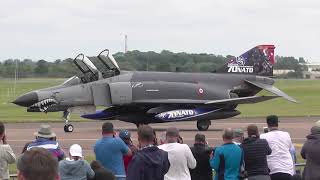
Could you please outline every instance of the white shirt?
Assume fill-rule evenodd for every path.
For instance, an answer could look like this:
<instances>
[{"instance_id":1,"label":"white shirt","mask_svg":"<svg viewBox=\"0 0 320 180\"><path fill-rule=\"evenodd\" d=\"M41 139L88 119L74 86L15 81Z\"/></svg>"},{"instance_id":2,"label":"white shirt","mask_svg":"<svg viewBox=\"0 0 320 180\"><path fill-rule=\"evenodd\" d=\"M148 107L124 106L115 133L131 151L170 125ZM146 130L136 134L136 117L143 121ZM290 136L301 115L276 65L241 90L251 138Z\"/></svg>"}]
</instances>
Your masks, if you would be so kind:
<instances>
[{"instance_id":1,"label":"white shirt","mask_svg":"<svg viewBox=\"0 0 320 180\"><path fill-rule=\"evenodd\" d=\"M8 164L12 164L16 161L16 157L11 148L10 145L6 144L1 144L0 147L0 179L10 179L9 174Z\"/></svg>"},{"instance_id":2,"label":"white shirt","mask_svg":"<svg viewBox=\"0 0 320 180\"><path fill-rule=\"evenodd\" d=\"M164 180L191 180L189 169L194 169L196 166L196 161L188 145L184 144L174 143L167 143L169 144L165 144L158 146L158 148L168 152L168 158L170 163L170 167L169 170L165 176Z\"/></svg>"},{"instance_id":3,"label":"white shirt","mask_svg":"<svg viewBox=\"0 0 320 180\"><path fill-rule=\"evenodd\" d=\"M294 174L294 166L292 158L290 153L290 149L293 145L289 133L277 130L274 130L264 134L259 135L261 139L266 139L272 151L271 155L268 155L267 158L268 166L270 170L270 174L281 173L286 173L292 175Z\"/></svg>"}]
</instances>

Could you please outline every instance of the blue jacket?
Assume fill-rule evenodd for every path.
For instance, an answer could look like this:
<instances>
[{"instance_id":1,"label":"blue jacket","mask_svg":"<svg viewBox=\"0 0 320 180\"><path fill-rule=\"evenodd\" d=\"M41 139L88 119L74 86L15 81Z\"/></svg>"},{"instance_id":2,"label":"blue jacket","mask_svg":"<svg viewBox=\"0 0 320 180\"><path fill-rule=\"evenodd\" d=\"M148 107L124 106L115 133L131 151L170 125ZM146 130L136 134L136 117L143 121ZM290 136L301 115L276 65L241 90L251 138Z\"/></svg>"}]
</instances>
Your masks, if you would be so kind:
<instances>
[{"instance_id":1,"label":"blue jacket","mask_svg":"<svg viewBox=\"0 0 320 180\"><path fill-rule=\"evenodd\" d=\"M216 171L215 180L239 180L239 177L240 167L242 163L243 156L242 153L242 149L237 145L233 143L228 143L216 148L214 153L214 157L210 160L210 164L212 168Z\"/></svg>"}]
</instances>

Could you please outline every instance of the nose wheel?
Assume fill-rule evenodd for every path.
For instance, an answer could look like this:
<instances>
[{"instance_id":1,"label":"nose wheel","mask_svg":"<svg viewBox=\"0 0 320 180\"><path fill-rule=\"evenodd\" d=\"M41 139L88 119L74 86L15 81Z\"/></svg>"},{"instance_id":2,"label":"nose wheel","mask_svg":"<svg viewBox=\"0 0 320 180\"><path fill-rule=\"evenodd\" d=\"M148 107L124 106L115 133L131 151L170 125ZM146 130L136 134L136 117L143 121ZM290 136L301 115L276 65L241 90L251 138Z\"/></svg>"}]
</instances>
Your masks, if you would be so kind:
<instances>
[{"instance_id":1,"label":"nose wheel","mask_svg":"<svg viewBox=\"0 0 320 180\"><path fill-rule=\"evenodd\" d=\"M64 111L63 113L63 117L61 118L65 121L64 130L67 134L68 133L73 132L74 128L72 124L69 123L69 119L70 113L69 111Z\"/></svg>"},{"instance_id":2,"label":"nose wheel","mask_svg":"<svg viewBox=\"0 0 320 180\"><path fill-rule=\"evenodd\" d=\"M74 128L72 124L66 124L64 127L64 131L67 132L73 132Z\"/></svg>"}]
</instances>

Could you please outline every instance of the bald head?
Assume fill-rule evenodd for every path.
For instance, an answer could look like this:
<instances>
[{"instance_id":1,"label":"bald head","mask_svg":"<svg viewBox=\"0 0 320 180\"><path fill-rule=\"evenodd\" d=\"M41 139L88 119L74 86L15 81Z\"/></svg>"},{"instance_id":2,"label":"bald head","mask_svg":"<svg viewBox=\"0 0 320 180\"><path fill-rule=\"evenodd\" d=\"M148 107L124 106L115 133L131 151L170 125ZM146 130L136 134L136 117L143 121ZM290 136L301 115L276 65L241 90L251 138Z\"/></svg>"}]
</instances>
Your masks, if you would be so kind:
<instances>
[{"instance_id":1,"label":"bald head","mask_svg":"<svg viewBox=\"0 0 320 180\"><path fill-rule=\"evenodd\" d=\"M223 135L223 139L228 141L232 141L234 132L233 131L231 128L228 128L224 130Z\"/></svg>"}]
</instances>

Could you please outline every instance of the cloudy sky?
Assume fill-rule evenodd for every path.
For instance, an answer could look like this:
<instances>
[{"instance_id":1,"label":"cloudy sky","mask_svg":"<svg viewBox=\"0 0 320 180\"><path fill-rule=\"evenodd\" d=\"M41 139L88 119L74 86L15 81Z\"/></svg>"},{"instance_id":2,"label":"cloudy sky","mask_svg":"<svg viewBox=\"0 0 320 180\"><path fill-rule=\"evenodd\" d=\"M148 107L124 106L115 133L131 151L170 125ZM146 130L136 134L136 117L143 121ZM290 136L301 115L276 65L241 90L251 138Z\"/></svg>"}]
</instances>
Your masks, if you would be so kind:
<instances>
[{"instance_id":1,"label":"cloudy sky","mask_svg":"<svg viewBox=\"0 0 320 180\"><path fill-rule=\"evenodd\" d=\"M124 34L128 34L128 50L153 51L159 51L166 49L175 52L211 53L226 55L239 55L244 51L258 44L276 44L276 54L286 56L304 57L311 61L320 61L320 0L315 0L1 0L0 5L0 59L15 58L23 58L55 60L60 58L73 57L78 53L83 53L90 56L96 55L99 51L109 47L113 52L124 51Z\"/></svg>"}]
</instances>

